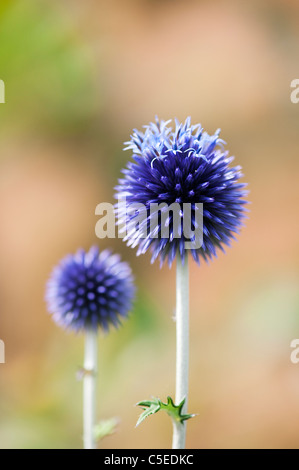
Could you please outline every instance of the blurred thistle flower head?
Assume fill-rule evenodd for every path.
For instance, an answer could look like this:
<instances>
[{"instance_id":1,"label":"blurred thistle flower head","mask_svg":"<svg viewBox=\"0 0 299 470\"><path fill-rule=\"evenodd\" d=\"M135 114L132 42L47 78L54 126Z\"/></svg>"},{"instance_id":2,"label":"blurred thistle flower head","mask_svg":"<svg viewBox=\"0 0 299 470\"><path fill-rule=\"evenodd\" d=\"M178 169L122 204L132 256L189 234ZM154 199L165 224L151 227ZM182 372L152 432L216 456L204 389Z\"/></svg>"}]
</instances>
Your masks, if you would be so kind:
<instances>
[{"instance_id":1,"label":"blurred thistle flower head","mask_svg":"<svg viewBox=\"0 0 299 470\"><path fill-rule=\"evenodd\" d=\"M125 205L117 203L118 224L126 223L128 233L124 238L128 245L133 247L138 246L137 255L144 253L150 248L153 262L159 257L161 266L166 259L170 267L177 253L183 259L190 250L195 262L200 263L200 257L206 261L216 255L217 247L223 250L223 245L229 245L234 233L238 233L244 217L247 191L243 190L246 184L237 182L242 175L240 166L229 166L233 159L224 148L225 142L219 138L220 129L213 136L204 132L200 124L191 125L191 119L187 118L185 123L179 123L176 119L174 131L169 125L170 121L163 121L156 118L156 122L145 126L144 133L135 129L130 141L125 143L125 150L131 150L134 162L129 162L116 188L118 201L125 200ZM179 203L181 222L183 226L184 211L183 203L190 203L192 229L196 228L195 212L197 203L203 203L203 212L202 243L200 248L186 250L184 233L179 237L174 237L172 214L169 210L169 235L166 239L162 233L161 216L157 227L152 228L150 207L152 203L158 204L165 203L169 206L174 203ZM128 211L129 205L140 203L146 207L147 224L147 236L142 236L142 231L136 230L135 215Z\"/></svg>"},{"instance_id":2,"label":"blurred thistle flower head","mask_svg":"<svg viewBox=\"0 0 299 470\"><path fill-rule=\"evenodd\" d=\"M108 250L101 251L94 245L88 252L79 249L76 254L66 256L54 269L46 286L46 300L48 309L56 323L60 326L77 331L91 328L95 330L99 327L107 331L111 325L118 326L121 319L127 317L132 305L135 293L134 282L130 266L125 262L121 261L119 255L113 254Z\"/></svg>"}]
</instances>

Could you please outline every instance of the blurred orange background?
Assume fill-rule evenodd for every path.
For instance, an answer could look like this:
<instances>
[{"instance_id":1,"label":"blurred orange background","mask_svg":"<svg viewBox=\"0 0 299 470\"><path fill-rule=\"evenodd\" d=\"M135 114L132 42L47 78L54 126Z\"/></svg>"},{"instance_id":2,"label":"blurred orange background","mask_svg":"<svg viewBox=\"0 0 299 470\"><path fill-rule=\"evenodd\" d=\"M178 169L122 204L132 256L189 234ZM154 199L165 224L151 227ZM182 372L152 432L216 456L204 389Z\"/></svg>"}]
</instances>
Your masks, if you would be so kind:
<instances>
[{"instance_id":1,"label":"blurred orange background","mask_svg":"<svg viewBox=\"0 0 299 470\"><path fill-rule=\"evenodd\" d=\"M0 8L0 77L6 84L6 103L0 105L0 260L0 338L5 341L6 363L0 365L0 448L78 448L82 447L81 384L74 377L83 360L83 337L60 331L47 315L44 299L45 284L52 268L65 254L98 242L101 249L110 246L130 262L137 280L138 296L133 314L120 330L99 337L98 418L120 417L117 432L100 443L101 448L170 448L172 425L166 414L157 414L135 429L139 411L133 404L153 396L174 396L175 328L172 318L175 306L175 270L150 264L150 255L139 257L120 240L98 240L95 235L95 206L101 202L113 202L114 186L130 154L121 151L133 128L140 128L159 115L162 119L191 117L210 133L221 127L221 135L243 170L250 189L250 216L236 243L209 265L191 263L191 350L189 411L199 415L188 423L187 448L299 448L299 366L290 362L290 341L299 337L298 160L299 105L290 102L291 80L298 78L299 4L294 0L253 1L131 0L65 0L2 0Z\"/></svg>"}]
</instances>

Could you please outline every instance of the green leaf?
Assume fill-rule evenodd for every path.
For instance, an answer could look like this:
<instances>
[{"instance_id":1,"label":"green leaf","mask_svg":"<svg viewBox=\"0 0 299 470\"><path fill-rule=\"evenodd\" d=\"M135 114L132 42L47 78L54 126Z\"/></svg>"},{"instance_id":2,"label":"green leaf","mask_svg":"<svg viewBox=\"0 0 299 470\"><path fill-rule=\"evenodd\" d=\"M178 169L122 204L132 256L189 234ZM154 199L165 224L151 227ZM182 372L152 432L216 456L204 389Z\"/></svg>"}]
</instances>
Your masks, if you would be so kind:
<instances>
[{"instance_id":1,"label":"green leaf","mask_svg":"<svg viewBox=\"0 0 299 470\"><path fill-rule=\"evenodd\" d=\"M138 403L137 406L141 406L144 410L142 414L140 416L136 424L136 427L149 416L159 411L161 407L158 399L154 399L151 401L143 401Z\"/></svg>"},{"instance_id":2,"label":"green leaf","mask_svg":"<svg viewBox=\"0 0 299 470\"><path fill-rule=\"evenodd\" d=\"M178 404L180 405L175 405L172 398L169 395L167 398L167 403L163 403L159 398L154 398L151 400L145 400L138 403L137 402L137 406L140 406L144 410L141 414L137 422L136 427L149 416L156 413L161 410L166 411L169 416L176 422L179 422L183 424L184 421L189 419L195 416L194 414L182 414L182 409L185 402L185 398Z\"/></svg>"},{"instance_id":3,"label":"green leaf","mask_svg":"<svg viewBox=\"0 0 299 470\"><path fill-rule=\"evenodd\" d=\"M119 422L119 419L115 417L105 420L101 420L94 428L94 435L96 440L99 441L106 437L115 433L116 432L116 428Z\"/></svg>"}]
</instances>

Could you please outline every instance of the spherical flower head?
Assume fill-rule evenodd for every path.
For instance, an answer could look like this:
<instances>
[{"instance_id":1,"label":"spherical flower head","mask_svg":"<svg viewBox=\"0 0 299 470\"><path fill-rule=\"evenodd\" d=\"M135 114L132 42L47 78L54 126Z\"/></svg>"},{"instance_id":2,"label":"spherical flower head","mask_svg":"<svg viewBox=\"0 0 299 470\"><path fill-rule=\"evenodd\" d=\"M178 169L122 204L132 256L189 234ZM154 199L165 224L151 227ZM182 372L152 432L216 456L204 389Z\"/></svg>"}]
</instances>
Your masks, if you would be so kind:
<instances>
[{"instance_id":1,"label":"spherical flower head","mask_svg":"<svg viewBox=\"0 0 299 470\"><path fill-rule=\"evenodd\" d=\"M182 124L176 120L174 131L169 125L170 121L160 121L157 117L155 122L145 126L145 132L135 130L125 148L132 151L133 162L128 163L127 168L123 170L124 177L119 180L116 197L121 201L117 205L119 225L126 224L127 233L124 239L129 246L138 247L137 255L145 253L149 248L152 252L152 262L159 257L161 266L167 258L170 267L177 253L184 259L189 251L199 265L201 257L206 261L216 255L217 247L223 250L223 245L229 245L235 233L239 233L239 229L245 216L244 199L247 193L243 188L247 185L237 182L242 175L240 166L230 166L233 159L224 148L225 142L219 138L220 129L213 136L204 132L200 124L192 125L190 117ZM185 249L187 238L181 230L181 237L174 234L173 216L170 210L166 223L169 227L169 235L165 237L160 217L155 227L150 223L153 216L151 209L155 205L165 203L169 207L174 203L179 204L180 209L181 225L187 216L183 203L189 203L192 229L196 229L197 224L195 214L199 203L202 203L202 220L201 243L199 248ZM138 210L135 214L129 209L137 203L146 207L146 237L143 230L136 230Z\"/></svg>"},{"instance_id":2,"label":"spherical flower head","mask_svg":"<svg viewBox=\"0 0 299 470\"><path fill-rule=\"evenodd\" d=\"M121 319L126 317L131 309L135 293L134 281L130 267L126 262L121 262L119 255L113 254L108 250L100 252L98 247L94 246L87 252L79 249L76 254L66 256L54 269L47 284L46 293L46 298L48 309L56 323L60 326L77 331L91 329L97 330L99 327L107 331L111 325L118 326Z\"/></svg>"}]
</instances>

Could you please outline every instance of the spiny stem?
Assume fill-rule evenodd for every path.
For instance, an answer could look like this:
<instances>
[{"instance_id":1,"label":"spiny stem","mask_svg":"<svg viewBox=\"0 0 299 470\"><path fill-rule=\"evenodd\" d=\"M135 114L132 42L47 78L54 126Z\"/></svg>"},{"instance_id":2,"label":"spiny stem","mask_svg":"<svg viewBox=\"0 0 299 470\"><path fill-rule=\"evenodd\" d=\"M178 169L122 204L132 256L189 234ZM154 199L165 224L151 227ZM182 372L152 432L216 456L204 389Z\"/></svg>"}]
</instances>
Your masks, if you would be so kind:
<instances>
[{"instance_id":1,"label":"spiny stem","mask_svg":"<svg viewBox=\"0 0 299 470\"><path fill-rule=\"evenodd\" d=\"M97 362L97 332L91 329L86 330L85 343L85 347L84 368L85 372L83 382L83 433L84 449L95 449L94 427L95 425L96 397L96 384Z\"/></svg>"},{"instance_id":2,"label":"spiny stem","mask_svg":"<svg viewBox=\"0 0 299 470\"><path fill-rule=\"evenodd\" d=\"M185 397L185 402L181 413L187 413L188 387L189 365L189 281L188 258L186 254L184 261L184 263L179 255L177 258L176 273L176 397L175 401L177 406ZM182 423L178 422L173 422L173 438L172 449L185 449L186 429L186 422Z\"/></svg>"}]
</instances>

